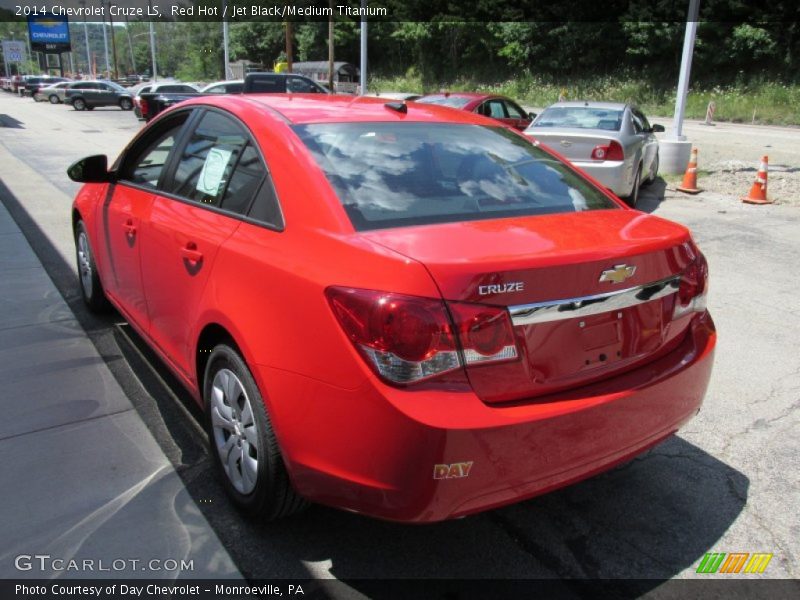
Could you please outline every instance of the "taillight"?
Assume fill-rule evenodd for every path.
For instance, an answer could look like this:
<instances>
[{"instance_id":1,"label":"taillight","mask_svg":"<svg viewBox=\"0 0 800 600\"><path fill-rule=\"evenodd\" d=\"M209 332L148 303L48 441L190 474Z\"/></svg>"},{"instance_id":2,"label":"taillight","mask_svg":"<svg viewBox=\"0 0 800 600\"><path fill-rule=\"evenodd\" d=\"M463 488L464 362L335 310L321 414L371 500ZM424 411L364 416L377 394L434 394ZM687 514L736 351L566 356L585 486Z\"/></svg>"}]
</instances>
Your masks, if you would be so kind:
<instances>
[{"instance_id":1,"label":"taillight","mask_svg":"<svg viewBox=\"0 0 800 600\"><path fill-rule=\"evenodd\" d=\"M620 161L624 160L624 154L622 146L617 141L609 141L608 145L597 145L592 151L591 158L595 160L601 160Z\"/></svg>"},{"instance_id":2,"label":"taillight","mask_svg":"<svg viewBox=\"0 0 800 600\"><path fill-rule=\"evenodd\" d=\"M348 288L331 287L326 290L326 295L342 328L371 368L380 376L392 383L408 384L427 379L473 364L510 360L518 357L509 315L506 309L465 303L448 303L455 325L451 319L442 300L379 291Z\"/></svg>"},{"instance_id":3,"label":"taillight","mask_svg":"<svg viewBox=\"0 0 800 600\"><path fill-rule=\"evenodd\" d=\"M702 312L706 311L708 282L708 264L702 253L698 252L697 257L682 274L673 314L673 320L691 312Z\"/></svg>"},{"instance_id":4,"label":"taillight","mask_svg":"<svg viewBox=\"0 0 800 600\"><path fill-rule=\"evenodd\" d=\"M514 359L518 356L511 322L507 309L499 307L454 302L448 304L455 322L459 339L463 353L464 362L468 365L477 363L494 362Z\"/></svg>"},{"instance_id":5,"label":"taillight","mask_svg":"<svg viewBox=\"0 0 800 600\"><path fill-rule=\"evenodd\" d=\"M139 105L140 111L143 116L149 113L149 108L148 104L146 100L140 98L139 101Z\"/></svg>"}]
</instances>

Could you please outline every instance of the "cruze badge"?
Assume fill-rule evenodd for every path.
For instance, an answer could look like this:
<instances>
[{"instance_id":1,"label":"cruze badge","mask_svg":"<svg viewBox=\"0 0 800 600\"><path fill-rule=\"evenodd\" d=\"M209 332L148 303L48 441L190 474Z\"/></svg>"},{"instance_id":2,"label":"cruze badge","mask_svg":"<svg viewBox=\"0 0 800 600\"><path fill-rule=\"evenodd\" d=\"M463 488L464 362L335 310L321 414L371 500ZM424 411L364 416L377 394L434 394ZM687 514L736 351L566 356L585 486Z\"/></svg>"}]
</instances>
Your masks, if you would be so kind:
<instances>
[{"instance_id":1,"label":"cruze badge","mask_svg":"<svg viewBox=\"0 0 800 600\"><path fill-rule=\"evenodd\" d=\"M519 292L524 290L524 282L511 282L509 283L483 285L479 286L478 291L479 295L486 295L507 293L514 292Z\"/></svg>"},{"instance_id":2,"label":"cruze badge","mask_svg":"<svg viewBox=\"0 0 800 600\"><path fill-rule=\"evenodd\" d=\"M636 266L630 266L623 264L616 265L611 269L606 270L601 273L599 280L601 282L621 283L633 276L636 270Z\"/></svg>"}]
</instances>

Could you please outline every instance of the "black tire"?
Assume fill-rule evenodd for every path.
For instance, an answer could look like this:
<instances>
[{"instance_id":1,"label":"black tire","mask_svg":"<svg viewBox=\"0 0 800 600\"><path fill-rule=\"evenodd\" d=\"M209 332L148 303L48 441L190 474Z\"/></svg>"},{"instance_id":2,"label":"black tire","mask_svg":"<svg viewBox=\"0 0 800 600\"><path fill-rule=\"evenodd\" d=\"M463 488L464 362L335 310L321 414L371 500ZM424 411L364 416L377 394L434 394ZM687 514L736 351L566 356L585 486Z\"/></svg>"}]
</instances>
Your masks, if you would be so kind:
<instances>
[{"instance_id":1,"label":"black tire","mask_svg":"<svg viewBox=\"0 0 800 600\"><path fill-rule=\"evenodd\" d=\"M306 507L308 503L294 492L261 394L246 364L237 351L226 343L213 347L205 371L203 395L206 412L206 424L211 454L226 492L240 510L255 521L268 521L287 516ZM255 480L245 474L245 460L256 461ZM223 455L228 456L223 463Z\"/></svg>"},{"instance_id":2,"label":"black tire","mask_svg":"<svg viewBox=\"0 0 800 600\"><path fill-rule=\"evenodd\" d=\"M84 99L80 98L76 98L72 101L73 107L74 109L78 111L82 111L86 109L87 105Z\"/></svg>"},{"instance_id":3,"label":"black tire","mask_svg":"<svg viewBox=\"0 0 800 600\"><path fill-rule=\"evenodd\" d=\"M110 305L105 295L97 270L87 231L84 222L80 219L75 228L75 236L76 258L79 283L83 300L90 312L95 313L104 313L110 309Z\"/></svg>"},{"instance_id":4,"label":"black tire","mask_svg":"<svg viewBox=\"0 0 800 600\"><path fill-rule=\"evenodd\" d=\"M121 98L119 102L119 104L120 108L124 111L129 111L133 109L133 103L131 99L129 98Z\"/></svg>"},{"instance_id":5,"label":"black tire","mask_svg":"<svg viewBox=\"0 0 800 600\"><path fill-rule=\"evenodd\" d=\"M48 99L51 104L59 104L60 102L59 96L55 94L51 94Z\"/></svg>"},{"instance_id":6,"label":"black tire","mask_svg":"<svg viewBox=\"0 0 800 600\"><path fill-rule=\"evenodd\" d=\"M659 164L659 156L658 151L653 160L648 178L641 184L644 186L648 186L653 184L657 178L658 174Z\"/></svg>"},{"instance_id":7,"label":"black tire","mask_svg":"<svg viewBox=\"0 0 800 600\"><path fill-rule=\"evenodd\" d=\"M625 198L625 202L632 208L636 208L639 199L641 184L642 166L641 163L638 167L636 175L634 181L633 187L630 195Z\"/></svg>"}]
</instances>

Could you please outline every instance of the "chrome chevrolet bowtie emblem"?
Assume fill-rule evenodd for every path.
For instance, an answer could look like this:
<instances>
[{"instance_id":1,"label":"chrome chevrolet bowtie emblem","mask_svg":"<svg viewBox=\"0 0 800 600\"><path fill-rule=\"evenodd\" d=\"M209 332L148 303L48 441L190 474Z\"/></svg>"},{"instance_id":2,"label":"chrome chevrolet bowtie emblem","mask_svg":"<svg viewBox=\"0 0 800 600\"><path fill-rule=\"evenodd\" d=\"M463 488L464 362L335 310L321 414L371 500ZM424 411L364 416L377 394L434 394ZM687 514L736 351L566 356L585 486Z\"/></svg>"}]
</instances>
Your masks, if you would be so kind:
<instances>
[{"instance_id":1,"label":"chrome chevrolet bowtie emblem","mask_svg":"<svg viewBox=\"0 0 800 600\"><path fill-rule=\"evenodd\" d=\"M601 282L621 283L633 276L636 270L636 266L630 266L623 264L616 265L611 269L606 270L601 273L599 280Z\"/></svg>"}]
</instances>

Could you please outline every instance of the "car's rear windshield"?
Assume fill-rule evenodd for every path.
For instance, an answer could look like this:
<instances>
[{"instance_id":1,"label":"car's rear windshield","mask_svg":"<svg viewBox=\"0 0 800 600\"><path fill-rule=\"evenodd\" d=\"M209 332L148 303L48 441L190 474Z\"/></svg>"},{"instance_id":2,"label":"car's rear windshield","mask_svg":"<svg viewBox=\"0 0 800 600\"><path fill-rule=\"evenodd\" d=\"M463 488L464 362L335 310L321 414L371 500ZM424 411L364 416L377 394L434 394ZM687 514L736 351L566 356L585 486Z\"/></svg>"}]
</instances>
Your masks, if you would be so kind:
<instances>
[{"instance_id":1,"label":"car's rear windshield","mask_svg":"<svg viewBox=\"0 0 800 600\"><path fill-rule=\"evenodd\" d=\"M416 99L415 101L420 103L440 105L455 108L462 108L470 102L473 99L469 97L457 96L434 95L430 96L426 96Z\"/></svg>"},{"instance_id":2,"label":"car's rear windshield","mask_svg":"<svg viewBox=\"0 0 800 600\"><path fill-rule=\"evenodd\" d=\"M335 123L298 125L293 128L310 150L335 190L356 231L393 227L618 208L609 198L565 165L524 138L502 127L439 123Z\"/></svg>"},{"instance_id":3,"label":"car's rear windshield","mask_svg":"<svg viewBox=\"0 0 800 600\"><path fill-rule=\"evenodd\" d=\"M592 107L549 107L534 122L531 127L598 129L613 131L620 131L623 113L622 109L612 109Z\"/></svg>"}]
</instances>

